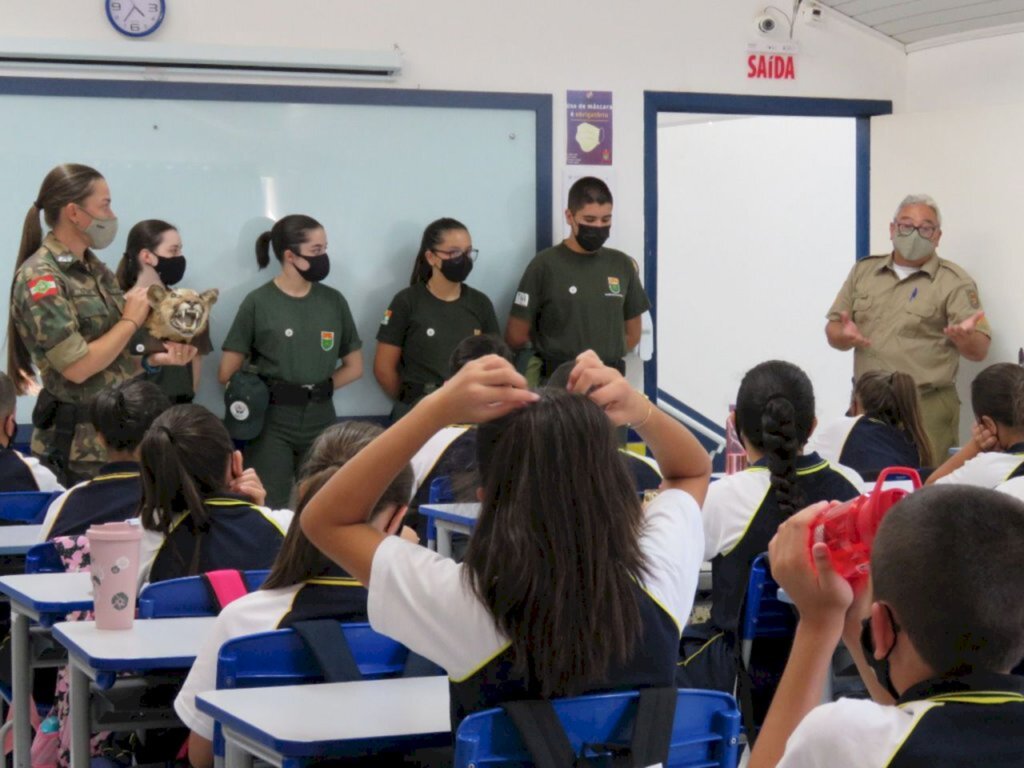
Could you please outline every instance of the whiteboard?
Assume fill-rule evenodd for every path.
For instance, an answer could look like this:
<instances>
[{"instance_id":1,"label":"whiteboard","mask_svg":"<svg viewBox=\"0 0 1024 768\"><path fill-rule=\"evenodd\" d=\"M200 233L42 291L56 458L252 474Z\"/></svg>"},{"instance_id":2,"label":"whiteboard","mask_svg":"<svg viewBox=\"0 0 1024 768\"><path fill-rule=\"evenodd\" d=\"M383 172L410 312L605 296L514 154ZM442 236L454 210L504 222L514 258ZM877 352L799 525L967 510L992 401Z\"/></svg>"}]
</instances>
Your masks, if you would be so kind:
<instances>
[{"instance_id":1,"label":"whiteboard","mask_svg":"<svg viewBox=\"0 0 1024 768\"><path fill-rule=\"evenodd\" d=\"M256 237L278 218L291 213L310 214L326 227L332 264L326 283L342 292L351 306L363 344L364 377L334 395L341 416L386 414L391 404L371 376L377 326L391 297L407 283L424 226L443 215L465 222L480 253L468 283L488 294L502 323L525 265L550 236L550 96L271 86L242 86L0 78L0 147L0 233L6 244L5 281L11 278L24 217L47 171L61 162L80 162L97 168L109 182L120 231L114 244L96 255L115 270L132 224L147 218L165 219L179 228L189 265L181 287L221 289L212 317L213 353L205 359L197 401L222 413L222 390L215 378L221 344L244 295L278 274L277 262L258 272L253 251ZM19 398L19 422L28 421L33 403L31 398ZM0 299L4 319L8 311L8 291Z\"/></svg>"}]
</instances>

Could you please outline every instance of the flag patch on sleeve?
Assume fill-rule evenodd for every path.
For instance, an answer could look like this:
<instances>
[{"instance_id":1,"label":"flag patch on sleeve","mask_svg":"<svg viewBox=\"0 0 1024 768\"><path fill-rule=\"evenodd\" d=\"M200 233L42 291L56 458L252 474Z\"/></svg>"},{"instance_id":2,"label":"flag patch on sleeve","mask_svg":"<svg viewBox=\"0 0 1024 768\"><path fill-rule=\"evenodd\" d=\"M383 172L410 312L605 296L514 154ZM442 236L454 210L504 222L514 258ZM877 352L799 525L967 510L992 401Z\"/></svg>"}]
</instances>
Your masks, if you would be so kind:
<instances>
[{"instance_id":1,"label":"flag patch on sleeve","mask_svg":"<svg viewBox=\"0 0 1024 768\"><path fill-rule=\"evenodd\" d=\"M388 325L390 319L392 315L392 310L389 309L385 311L381 324L384 326Z\"/></svg>"},{"instance_id":2,"label":"flag patch on sleeve","mask_svg":"<svg viewBox=\"0 0 1024 768\"><path fill-rule=\"evenodd\" d=\"M56 296L58 293L57 283L54 277L49 275L44 275L29 281L28 286L29 293L34 302L50 296Z\"/></svg>"}]
</instances>

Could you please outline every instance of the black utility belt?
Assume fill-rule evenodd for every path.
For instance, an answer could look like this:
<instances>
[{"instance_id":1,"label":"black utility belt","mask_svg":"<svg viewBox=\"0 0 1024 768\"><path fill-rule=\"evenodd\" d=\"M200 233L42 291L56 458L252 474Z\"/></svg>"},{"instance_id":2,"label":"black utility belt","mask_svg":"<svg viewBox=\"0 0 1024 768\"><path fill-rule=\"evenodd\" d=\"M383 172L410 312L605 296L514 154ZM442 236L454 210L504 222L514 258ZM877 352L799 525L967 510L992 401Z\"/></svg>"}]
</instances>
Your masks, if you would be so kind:
<instances>
[{"instance_id":1,"label":"black utility belt","mask_svg":"<svg viewBox=\"0 0 1024 768\"><path fill-rule=\"evenodd\" d=\"M402 382L399 390L398 401L407 405L412 405L425 396L437 390L442 385L439 383Z\"/></svg>"},{"instance_id":2,"label":"black utility belt","mask_svg":"<svg viewBox=\"0 0 1024 768\"><path fill-rule=\"evenodd\" d=\"M34 427L45 430L55 426L59 421L61 426L65 428L88 422L88 409L73 403L61 401L49 390L43 389L38 395L31 419Z\"/></svg>"},{"instance_id":3,"label":"black utility belt","mask_svg":"<svg viewBox=\"0 0 1024 768\"><path fill-rule=\"evenodd\" d=\"M544 380L548 378L563 364L574 360L565 359L564 360L542 357L541 376ZM604 365L612 368L624 375L626 367L624 359L619 359L614 361L602 361Z\"/></svg>"},{"instance_id":4,"label":"black utility belt","mask_svg":"<svg viewBox=\"0 0 1024 768\"><path fill-rule=\"evenodd\" d=\"M270 398L270 403L276 405L304 406L310 403L326 402L332 398L334 388L332 379L328 378L320 383L308 385L303 385L276 379L266 379Z\"/></svg>"}]
</instances>

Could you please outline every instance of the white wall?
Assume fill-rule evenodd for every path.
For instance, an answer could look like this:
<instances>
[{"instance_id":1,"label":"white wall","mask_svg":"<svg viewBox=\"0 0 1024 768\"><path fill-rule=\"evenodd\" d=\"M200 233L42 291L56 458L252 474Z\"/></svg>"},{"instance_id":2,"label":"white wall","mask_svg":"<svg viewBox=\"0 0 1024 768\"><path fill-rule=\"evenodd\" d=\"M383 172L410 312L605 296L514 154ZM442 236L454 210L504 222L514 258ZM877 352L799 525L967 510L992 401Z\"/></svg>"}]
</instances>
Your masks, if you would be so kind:
<instances>
[{"instance_id":1,"label":"white wall","mask_svg":"<svg viewBox=\"0 0 1024 768\"><path fill-rule=\"evenodd\" d=\"M980 364L962 362L958 385L963 405L961 433L965 438L972 418L969 405L969 384L978 370L991 362L1017 361L1017 351L1024 343L1024 305L1020 300L1020 287L1024 281L1020 234L1021 205L1024 200L1024 155L1020 151L1020 138L1024 133L1024 33L973 41L915 52L908 56L908 110L872 121L872 251L890 250L885 223L904 194L924 191L934 196L942 209L944 232L939 254L960 264L974 277L993 329L993 343L987 362Z\"/></svg>"}]
</instances>

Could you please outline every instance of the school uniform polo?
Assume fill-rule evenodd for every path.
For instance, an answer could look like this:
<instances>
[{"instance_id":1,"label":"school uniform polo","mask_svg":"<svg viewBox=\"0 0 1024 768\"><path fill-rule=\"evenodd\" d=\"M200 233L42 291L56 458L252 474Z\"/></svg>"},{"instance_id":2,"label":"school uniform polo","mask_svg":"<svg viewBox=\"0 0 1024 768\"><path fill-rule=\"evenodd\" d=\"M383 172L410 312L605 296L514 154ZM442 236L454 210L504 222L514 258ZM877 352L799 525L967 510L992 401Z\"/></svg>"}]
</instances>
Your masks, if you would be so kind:
<instances>
[{"instance_id":1,"label":"school uniform polo","mask_svg":"<svg viewBox=\"0 0 1024 768\"><path fill-rule=\"evenodd\" d=\"M258 590L236 600L223 609L205 640L174 704L175 711L186 726L204 738L213 740L214 720L196 708L195 699L198 694L216 689L217 654L224 643L234 638L288 627L298 621L318 619L333 619L346 622L366 622L367 592L359 582L335 568L330 575L307 580L291 586L268 590Z\"/></svg>"},{"instance_id":2,"label":"school uniform polo","mask_svg":"<svg viewBox=\"0 0 1024 768\"><path fill-rule=\"evenodd\" d=\"M73 487L52 502L48 509L40 533L40 542L60 536L74 536L83 535L91 525L123 521L137 517L142 493L139 465L133 461L107 463L102 466L96 477Z\"/></svg>"},{"instance_id":3,"label":"school uniform polo","mask_svg":"<svg viewBox=\"0 0 1024 768\"><path fill-rule=\"evenodd\" d=\"M830 765L851 768L958 768L965 766L1024 766L1024 677L979 672L965 677L930 680L909 688L895 706L878 704L868 700L843 699L817 707L804 718L789 738L778 768L823 768Z\"/></svg>"},{"instance_id":4,"label":"school uniform polo","mask_svg":"<svg viewBox=\"0 0 1024 768\"><path fill-rule=\"evenodd\" d=\"M181 514L174 520L170 532L165 535L155 531L146 531L142 539L140 561L140 584L159 581L221 569L253 570L270 568L279 550L293 513L288 510L272 510L255 505L241 495L221 494L204 500L209 517L209 524L204 531L197 526L190 513ZM196 559L196 546L200 550Z\"/></svg>"},{"instance_id":5,"label":"school uniform polo","mask_svg":"<svg viewBox=\"0 0 1024 768\"><path fill-rule=\"evenodd\" d=\"M607 364L619 363L626 353L624 322L640 315L650 307L634 262L624 252L603 247L592 253L576 253L563 242L536 255L527 267L518 286L510 314L530 324L532 340L538 354L545 362L547 377L559 364L573 359L584 350L591 349Z\"/></svg>"},{"instance_id":6,"label":"school uniform polo","mask_svg":"<svg viewBox=\"0 0 1024 768\"><path fill-rule=\"evenodd\" d=\"M736 630L749 575L750 565L756 556L766 551L779 525L789 517L779 509L775 491L771 488L770 471L763 459L742 472L721 479L711 484L702 511L705 538L704 559L712 561L712 598L711 621L719 630ZM805 505L825 500L848 501L861 493L862 481L855 471L843 466L831 464L814 452L796 457L797 485L803 495Z\"/></svg>"},{"instance_id":7,"label":"school uniform polo","mask_svg":"<svg viewBox=\"0 0 1024 768\"><path fill-rule=\"evenodd\" d=\"M0 493L21 492L53 492L63 490L55 475L34 457L27 457L11 447L1 447L0 452Z\"/></svg>"},{"instance_id":8,"label":"school uniform polo","mask_svg":"<svg viewBox=\"0 0 1024 768\"><path fill-rule=\"evenodd\" d=\"M824 459L850 468L862 475L876 474L887 467L898 466L920 468L920 462L917 447L908 434L879 420L862 415L853 417L842 417L817 428L807 443L805 451L818 453Z\"/></svg>"},{"instance_id":9,"label":"school uniform polo","mask_svg":"<svg viewBox=\"0 0 1024 768\"><path fill-rule=\"evenodd\" d=\"M628 470L633 478L637 491L641 493L648 490L654 490L660 487L663 477L658 464L653 458L639 454L624 448L619 448L619 454L625 461Z\"/></svg>"},{"instance_id":10,"label":"school uniform polo","mask_svg":"<svg viewBox=\"0 0 1024 768\"><path fill-rule=\"evenodd\" d=\"M979 454L954 471L936 480L934 484L964 484L993 489L1007 481L1024 475L1024 442L1009 447L1006 451L987 451Z\"/></svg>"},{"instance_id":11,"label":"school uniform polo","mask_svg":"<svg viewBox=\"0 0 1024 768\"><path fill-rule=\"evenodd\" d=\"M453 726L471 712L508 700L538 694L536 684L514 674L509 641L497 627L492 616L465 580L461 564L396 537L388 537L377 549L372 564L368 604L369 618L374 630L393 638L446 670L450 679ZM690 495L680 490L666 490L645 508L645 526L639 545L649 568L643 584L637 586L643 629L632 658L612 669L601 690L673 684L681 629L692 608L701 560L702 542L699 507Z\"/></svg>"}]
</instances>

